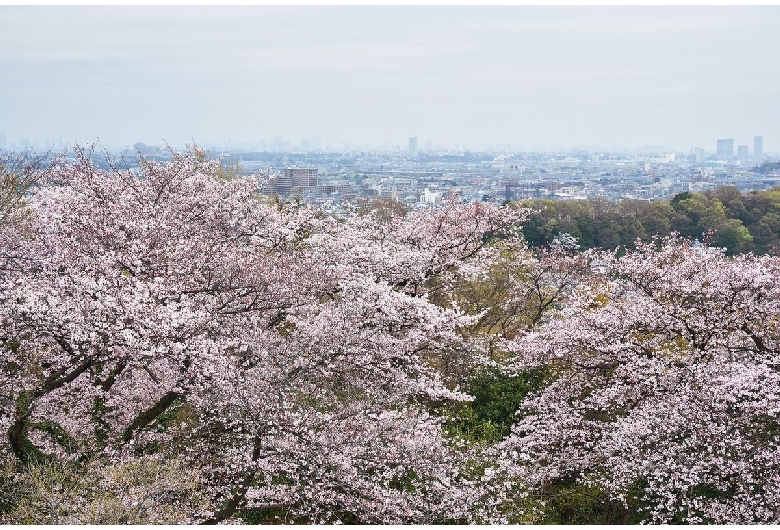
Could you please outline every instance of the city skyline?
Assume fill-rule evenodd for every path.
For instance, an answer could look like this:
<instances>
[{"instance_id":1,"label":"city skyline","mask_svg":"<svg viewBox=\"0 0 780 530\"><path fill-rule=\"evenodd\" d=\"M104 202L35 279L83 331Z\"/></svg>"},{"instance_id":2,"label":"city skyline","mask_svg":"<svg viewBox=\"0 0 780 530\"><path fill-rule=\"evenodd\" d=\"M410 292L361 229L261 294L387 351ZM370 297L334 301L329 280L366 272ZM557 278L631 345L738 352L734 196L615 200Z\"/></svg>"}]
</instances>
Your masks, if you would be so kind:
<instances>
[{"instance_id":1,"label":"city skyline","mask_svg":"<svg viewBox=\"0 0 780 530\"><path fill-rule=\"evenodd\" d=\"M298 140L288 139L274 134L271 139L264 138L249 140L227 140L208 142L186 141L177 145L164 139L154 144L139 140L125 145L112 145L97 138L85 141L65 141L62 136L39 138L15 138L0 130L0 150L21 151L32 149L36 151L49 151L68 150L78 145L83 147L93 145L113 151L144 151L150 149L168 149L181 150L194 145L211 148L223 152L331 153L350 151L371 151L404 154L414 156L427 153L502 152L530 153L537 152L561 153L585 151L595 153L668 153L714 155L723 158L739 158L735 147L747 147L750 160L761 160L767 152L763 148L764 136L759 134L747 139L721 138L711 140L710 145L675 148L664 144L624 145L579 144L566 146L554 145L520 146L509 142L482 143L478 145L471 145L458 143L448 144L410 136L406 144L401 141L378 144L345 141L332 143L315 136L303 137ZM720 150L723 142L729 142L730 148L725 151ZM778 152L768 151L772 155L777 156Z\"/></svg>"},{"instance_id":2,"label":"city skyline","mask_svg":"<svg viewBox=\"0 0 780 530\"><path fill-rule=\"evenodd\" d=\"M585 145L637 147L660 144L678 153L697 146L713 153L717 139L730 138L753 149L755 136L763 136L763 153L780 150L779 110L780 66L770 59L780 40L774 29L780 21L779 8L565 7L546 8L298 7L292 8L2 7L0 43L6 52L0 63L0 75L15 82L0 86L0 126L8 146L26 138L32 143L89 143L99 138L105 146L132 146L135 142L180 144L273 143L277 137L294 144L316 137L336 151L343 144L408 147L409 137L418 138L417 150L427 151L426 144L477 149L489 145L535 150L541 146L567 148Z\"/></svg>"},{"instance_id":3,"label":"city skyline","mask_svg":"<svg viewBox=\"0 0 780 530\"><path fill-rule=\"evenodd\" d=\"M421 154L479 152L514 153L562 153L573 152L654 154L665 153L690 154L701 158L713 155L720 159L739 159L745 162L744 151L741 156L734 150L734 146L745 149L749 159L754 162L764 159L763 135L756 135L749 139L750 144L738 142L733 138L717 138L715 148L695 146L685 149L677 149L661 144L640 146L581 144L569 146L550 146L540 145L532 147L520 146L506 142L483 143L478 146L456 143L448 145L415 136L408 137L408 143L398 142L385 142L380 145L361 142L348 142L332 143L317 136L302 137L299 141L286 139L280 135L274 135L270 140L266 138L234 141L230 139L213 142L200 142L192 140L179 144L174 144L165 140L157 145L139 141L124 146L107 144L98 138L84 142L75 141L65 142L61 134L56 139L48 136L43 139L9 137L6 131L0 130L0 150L13 151L24 151L30 149L40 152L48 151L54 153L78 146L92 146L116 152L136 151L141 153L163 149L183 150L195 145L208 148L211 152L232 153L333 153L355 151L404 154L414 157ZM779 154L769 151L770 156Z\"/></svg>"}]
</instances>

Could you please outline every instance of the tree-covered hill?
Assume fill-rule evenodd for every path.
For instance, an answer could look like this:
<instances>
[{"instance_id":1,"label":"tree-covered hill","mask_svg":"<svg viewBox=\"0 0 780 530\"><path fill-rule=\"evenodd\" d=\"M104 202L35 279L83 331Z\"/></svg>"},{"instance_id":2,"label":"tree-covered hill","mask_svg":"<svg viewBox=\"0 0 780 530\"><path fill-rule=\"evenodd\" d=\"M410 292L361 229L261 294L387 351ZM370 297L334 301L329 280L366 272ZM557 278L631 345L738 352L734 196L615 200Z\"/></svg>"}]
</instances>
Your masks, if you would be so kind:
<instances>
[{"instance_id":1,"label":"tree-covered hill","mask_svg":"<svg viewBox=\"0 0 780 530\"><path fill-rule=\"evenodd\" d=\"M723 187L702 193L683 192L668 201L651 202L636 200L618 201L599 199L565 201L539 200L523 201L523 205L531 208L533 212L524 224L523 233L531 246L546 246L562 232L574 235L583 249L592 248L613 249L619 247L633 248L637 238L648 240L654 236L665 236L674 231L685 237L696 238L711 237L710 245L726 248L729 255L747 252L758 254L774 254L780 246L780 188L743 193L732 187Z\"/></svg>"},{"instance_id":2,"label":"tree-covered hill","mask_svg":"<svg viewBox=\"0 0 780 530\"><path fill-rule=\"evenodd\" d=\"M309 523L779 523L780 514L780 256L736 255L675 235L619 250L577 249L571 231L587 246L615 246L678 227L715 230L715 242L732 228L740 245L756 244L741 231L772 221L777 190L745 196L725 188L710 195L682 194L669 203L550 203L548 226L550 246L529 250L520 229L530 212L515 206L450 202L435 210L407 211L394 205L365 204L357 214L338 219L308 205L270 200L257 193L257 185L193 150L163 162L141 160L141 173L96 167L82 151L75 161L45 167L0 164L0 524Z\"/></svg>"}]
</instances>

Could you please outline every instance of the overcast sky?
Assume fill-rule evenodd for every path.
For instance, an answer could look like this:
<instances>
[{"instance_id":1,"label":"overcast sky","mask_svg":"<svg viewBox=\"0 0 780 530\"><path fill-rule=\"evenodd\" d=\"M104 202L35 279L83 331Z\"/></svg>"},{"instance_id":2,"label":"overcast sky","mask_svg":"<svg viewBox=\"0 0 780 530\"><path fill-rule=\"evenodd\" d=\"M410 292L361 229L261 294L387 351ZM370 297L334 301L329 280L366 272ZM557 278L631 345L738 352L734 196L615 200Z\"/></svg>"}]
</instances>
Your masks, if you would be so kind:
<instances>
[{"instance_id":1,"label":"overcast sky","mask_svg":"<svg viewBox=\"0 0 780 530\"><path fill-rule=\"evenodd\" d=\"M765 151L780 150L780 7L588 7L230 7L1 7L0 19L0 131L6 131L8 145L23 137L42 142L45 137L84 142L98 138L109 147L136 143L184 145L194 139L202 143L272 140L277 134L295 143L314 134L336 146L341 142L406 145L409 136L443 145L480 146L487 143L509 143L524 147L589 145L622 146L665 145L682 151L698 145L713 152L717 138L730 137L753 148L753 135L763 134Z\"/></svg>"}]
</instances>

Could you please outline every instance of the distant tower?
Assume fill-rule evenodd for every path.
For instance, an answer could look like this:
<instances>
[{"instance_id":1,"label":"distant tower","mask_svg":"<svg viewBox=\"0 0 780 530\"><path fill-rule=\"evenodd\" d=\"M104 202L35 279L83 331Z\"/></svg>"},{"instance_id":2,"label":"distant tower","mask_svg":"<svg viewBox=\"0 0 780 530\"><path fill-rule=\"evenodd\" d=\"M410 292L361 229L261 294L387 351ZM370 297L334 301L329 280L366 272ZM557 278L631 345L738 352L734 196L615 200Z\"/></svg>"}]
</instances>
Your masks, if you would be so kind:
<instances>
[{"instance_id":1,"label":"distant tower","mask_svg":"<svg viewBox=\"0 0 780 530\"><path fill-rule=\"evenodd\" d=\"M747 165L748 161L748 145L739 145L738 148L738 157L741 165Z\"/></svg>"},{"instance_id":2,"label":"distant tower","mask_svg":"<svg viewBox=\"0 0 780 530\"><path fill-rule=\"evenodd\" d=\"M734 155L734 138L727 138L725 139L717 139L717 158L720 160L726 160Z\"/></svg>"},{"instance_id":3,"label":"distant tower","mask_svg":"<svg viewBox=\"0 0 780 530\"><path fill-rule=\"evenodd\" d=\"M754 161L757 163L761 163L763 156L763 136L759 135L754 137Z\"/></svg>"},{"instance_id":4,"label":"distant tower","mask_svg":"<svg viewBox=\"0 0 780 530\"><path fill-rule=\"evenodd\" d=\"M5 131L0 131L0 149L5 149L6 147L6 135Z\"/></svg>"},{"instance_id":5,"label":"distant tower","mask_svg":"<svg viewBox=\"0 0 780 530\"><path fill-rule=\"evenodd\" d=\"M417 155L418 151L418 139L415 135L415 137L410 137L409 140L408 150L410 155L413 156Z\"/></svg>"}]
</instances>

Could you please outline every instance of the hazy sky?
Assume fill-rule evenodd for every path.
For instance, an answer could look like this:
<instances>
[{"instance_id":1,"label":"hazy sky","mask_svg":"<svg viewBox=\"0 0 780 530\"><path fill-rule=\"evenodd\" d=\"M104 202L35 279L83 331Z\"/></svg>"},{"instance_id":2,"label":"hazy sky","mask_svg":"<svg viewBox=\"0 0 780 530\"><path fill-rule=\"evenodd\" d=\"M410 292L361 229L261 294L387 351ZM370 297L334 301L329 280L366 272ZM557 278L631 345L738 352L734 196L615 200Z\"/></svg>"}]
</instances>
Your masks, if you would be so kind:
<instances>
[{"instance_id":1,"label":"hazy sky","mask_svg":"<svg viewBox=\"0 0 780 530\"><path fill-rule=\"evenodd\" d=\"M485 143L510 143L528 148L590 144L635 146L660 144L683 150L697 145L713 152L717 137L735 137L735 144L752 144L753 135L764 134L764 151L780 150L780 7L549 7L196 7L0 7L0 131L5 131L9 144L21 137L42 140L46 137L85 142L99 137L108 146L189 142L256 141L280 135L293 142L316 134L325 142L406 144L409 136L443 145L480 146Z\"/></svg>"}]
</instances>

